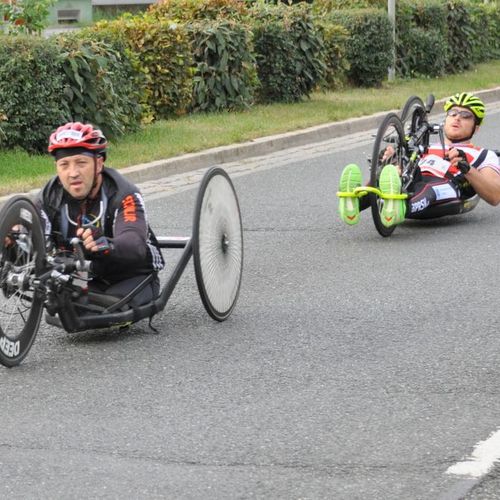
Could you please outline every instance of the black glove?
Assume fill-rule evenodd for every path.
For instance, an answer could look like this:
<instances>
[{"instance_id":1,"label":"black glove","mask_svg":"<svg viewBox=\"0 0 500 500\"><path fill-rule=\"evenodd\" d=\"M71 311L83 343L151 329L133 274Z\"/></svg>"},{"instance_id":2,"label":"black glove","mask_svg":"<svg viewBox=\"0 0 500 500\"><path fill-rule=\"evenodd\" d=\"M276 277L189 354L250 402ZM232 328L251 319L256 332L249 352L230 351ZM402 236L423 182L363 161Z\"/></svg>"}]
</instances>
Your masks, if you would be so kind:
<instances>
[{"instance_id":1,"label":"black glove","mask_svg":"<svg viewBox=\"0 0 500 500\"><path fill-rule=\"evenodd\" d=\"M471 165L469 163L466 158L466 155L464 151L460 149L456 149L459 154L460 159L457 164L457 167L463 175L467 174L470 170L471 169Z\"/></svg>"},{"instance_id":2,"label":"black glove","mask_svg":"<svg viewBox=\"0 0 500 500\"><path fill-rule=\"evenodd\" d=\"M101 227L98 227L94 225L88 223L81 226L85 229L91 229L93 239L96 244L98 249L96 253L101 254L107 254L112 249L112 245L110 240L104 236L103 232Z\"/></svg>"}]
</instances>

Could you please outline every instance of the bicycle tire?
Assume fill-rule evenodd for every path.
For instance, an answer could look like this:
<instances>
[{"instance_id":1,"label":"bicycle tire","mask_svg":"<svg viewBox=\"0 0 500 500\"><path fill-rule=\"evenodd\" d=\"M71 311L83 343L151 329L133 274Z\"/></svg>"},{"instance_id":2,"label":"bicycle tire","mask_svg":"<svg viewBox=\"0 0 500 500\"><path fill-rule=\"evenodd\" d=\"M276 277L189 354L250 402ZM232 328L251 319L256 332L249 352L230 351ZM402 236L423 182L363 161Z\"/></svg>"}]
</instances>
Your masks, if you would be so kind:
<instances>
[{"instance_id":1,"label":"bicycle tire","mask_svg":"<svg viewBox=\"0 0 500 500\"><path fill-rule=\"evenodd\" d=\"M409 97L405 103L400 113L400 118L402 122L405 122L409 117L414 107L419 107L425 109L425 105L420 97L414 95Z\"/></svg>"},{"instance_id":2,"label":"bicycle tire","mask_svg":"<svg viewBox=\"0 0 500 500\"><path fill-rule=\"evenodd\" d=\"M24 359L30 350L38 332L43 310L43 297L34 288L33 279L40 275L44 269L46 255L44 234L37 210L29 198L22 196L18 196L9 200L0 212L0 240L1 244L0 265L0 363L8 367L16 366Z\"/></svg>"},{"instance_id":3,"label":"bicycle tire","mask_svg":"<svg viewBox=\"0 0 500 500\"><path fill-rule=\"evenodd\" d=\"M379 189L379 179L382 168L389 163L396 163L401 166L404 154L405 140L403 125L399 117L396 113L389 113L384 119L378 129L375 140L370 165L370 185ZM384 237L390 236L393 232L396 226L387 227L383 225L380 213L384 200L373 193L369 193L372 216L375 226L380 235ZM390 158L389 161L381 159L382 154L389 145L395 149L395 155Z\"/></svg>"},{"instance_id":4,"label":"bicycle tire","mask_svg":"<svg viewBox=\"0 0 500 500\"><path fill-rule=\"evenodd\" d=\"M420 97L416 96L411 96L406 102L402 109L400 115L406 137L416 132L426 118L426 112L424 103Z\"/></svg>"},{"instance_id":5,"label":"bicycle tire","mask_svg":"<svg viewBox=\"0 0 500 500\"><path fill-rule=\"evenodd\" d=\"M217 321L223 321L228 318L235 306L240 290L243 265L243 235L240 208L233 184L228 174L221 167L213 167L205 173L201 183L196 202L193 227L193 255L195 274L198 288L203 305L210 316Z\"/></svg>"}]
</instances>

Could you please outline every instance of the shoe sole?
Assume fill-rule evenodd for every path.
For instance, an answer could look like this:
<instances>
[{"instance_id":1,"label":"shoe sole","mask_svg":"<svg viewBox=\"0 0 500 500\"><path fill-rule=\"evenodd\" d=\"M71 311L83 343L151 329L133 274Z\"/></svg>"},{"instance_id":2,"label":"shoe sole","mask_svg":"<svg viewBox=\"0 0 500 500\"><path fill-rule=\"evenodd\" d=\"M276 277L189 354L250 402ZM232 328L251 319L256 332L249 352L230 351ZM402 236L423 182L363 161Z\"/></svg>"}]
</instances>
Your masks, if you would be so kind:
<instances>
[{"instance_id":1,"label":"shoe sole","mask_svg":"<svg viewBox=\"0 0 500 500\"><path fill-rule=\"evenodd\" d=\"M341 197L339 201L339 213L342 220L349 225L355 225L359 220L359 199L356 197ZM352 164L345 167L342 173L339 187L341 192L353 192L355 188L361 186L362 179L361 172L358 166L354 164Z\"/></svg>"},{"instance_id":2,"label":"shoe sole","mask_svg":"<svg viewBox=\"0 0 500 500\"><path fill-rule=\"evenodd\" d=\"M400 194L401 188L401 181L396 168L396 167L389 165L383 168L379 181L379 187L382 193L390 195L396 194ZM384 199L381 211L381 222L386 227L390 227L404 220L404 214L402 217L400 213L402 211L400 205L402 201L393 199Z\"/></svg>"}]
</instances>

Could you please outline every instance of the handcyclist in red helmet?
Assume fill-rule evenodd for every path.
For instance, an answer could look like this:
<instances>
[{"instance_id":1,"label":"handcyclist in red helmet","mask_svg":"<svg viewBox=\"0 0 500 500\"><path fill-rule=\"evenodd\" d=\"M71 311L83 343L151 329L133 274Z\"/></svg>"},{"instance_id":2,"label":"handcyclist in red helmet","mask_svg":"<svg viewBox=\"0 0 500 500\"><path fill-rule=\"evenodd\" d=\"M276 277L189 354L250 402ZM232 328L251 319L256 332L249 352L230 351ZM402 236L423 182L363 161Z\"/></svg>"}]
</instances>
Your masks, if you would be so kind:
<instances>
[{"instance_id":1,"label":"handcyclist in red helmet","mask_svg":"<svg viewBox=\"0 0 500 500\"><path fill-rule=\"evenodd\" d=\"M101 131L89 124L71 122L60 127L50 136L48 150L55 159L57 175L50 180L38 195L37 202L45 227L45 234L49 236L52 244L61 249L71 249L70 239L77 237L83 241L87 259L92 260L91 269L92 279L89 284L90 290L122 298L151 274L153 279L132 301L132 305L144 304L157 296L159 289L158 272L163 268L164 262L154 236L148 225L144 203L139 189L115 170L105 167L107 140Z\"/></svg>"}]
</instances>

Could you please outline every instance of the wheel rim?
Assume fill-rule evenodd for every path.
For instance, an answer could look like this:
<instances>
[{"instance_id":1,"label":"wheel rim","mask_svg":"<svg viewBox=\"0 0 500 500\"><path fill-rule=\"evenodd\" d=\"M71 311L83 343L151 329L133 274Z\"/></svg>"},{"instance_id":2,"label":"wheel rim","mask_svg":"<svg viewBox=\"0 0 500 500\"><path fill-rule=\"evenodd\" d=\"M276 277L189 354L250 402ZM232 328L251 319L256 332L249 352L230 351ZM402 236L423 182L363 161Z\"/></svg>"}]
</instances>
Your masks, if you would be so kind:
<instances>
[{"instance_id":1,"label":"wheel rim","mask_svg":"<svg viewBox=\"0 0 500 500\"><path fill-rule=\"evenodd\" d=\"M33 279L40 274L45 254L44 239L38 217L30 201L17 199L2 211L0 230L0 362L8 367L18 364L28 352L36 335L40 321L43 307L41 298L37 294L34 288Z\"/></svg>"},{"instance_id":2,"label":"wheel rim","mask_svg":"<svg viewBox=\"0 0 500 500\"><path fill-rule=\"evenodd\" d=\"M209 178L203 193L199 213L195 259L199 267L197 277L203 301L209 312L218 319L224 319L233 308L239 292L241 278L243 246L241 220L238 202L232 184L227 176L217 172Z\"/></svg>"},{"instance_id":3,"label":"wheel rim","mask_svg":"<svg viewBox=\"0 0 500 500\"><path fill-rule=\"evenodd\" d=\"M382 168L386 165L390 163L402 165L402 157L404 153L404 135L402 122L398 116L391 112L384 120L380 126L374 143L371 164L370 181L372 186L379 188L379 179ZM396 226L386 227L382 224L380 214L384 201L375 195L371 195L370 201L372 206L372 215L377 231L383 236L390 236L394 230ZM382 161L381 156L388 146L392 146L395 151L393 156Z\"/></svg>"},{"instance_id":4,"label":"wheel rim","mask_svg":"<svg viewBox=\"0 0 500 500\"><path fill-rule=\"evenodd\" d=\"M412 133L420 126L422 121L425 117L425 110L423 101L417 96L413 96L408 99L401 113L401 120L403 124L405 136Z\"/></svg>"},{"instance_id":5,"label":"wheel rim","mask_svg":"<svg viewBox=\"0 0 500 500\"><path fill-rule=\"evenodd\" d=\"M2 290L0 294L0 333L4 333L9 339L15 340L21 335L26 323L29 312L34 299L34 292L30 285L31 277L35 271L35 258L37 257L32 254L19 252L14 262L7 260L1 265L0 278L0 286Z\"/></svg>"}]
</instances>

